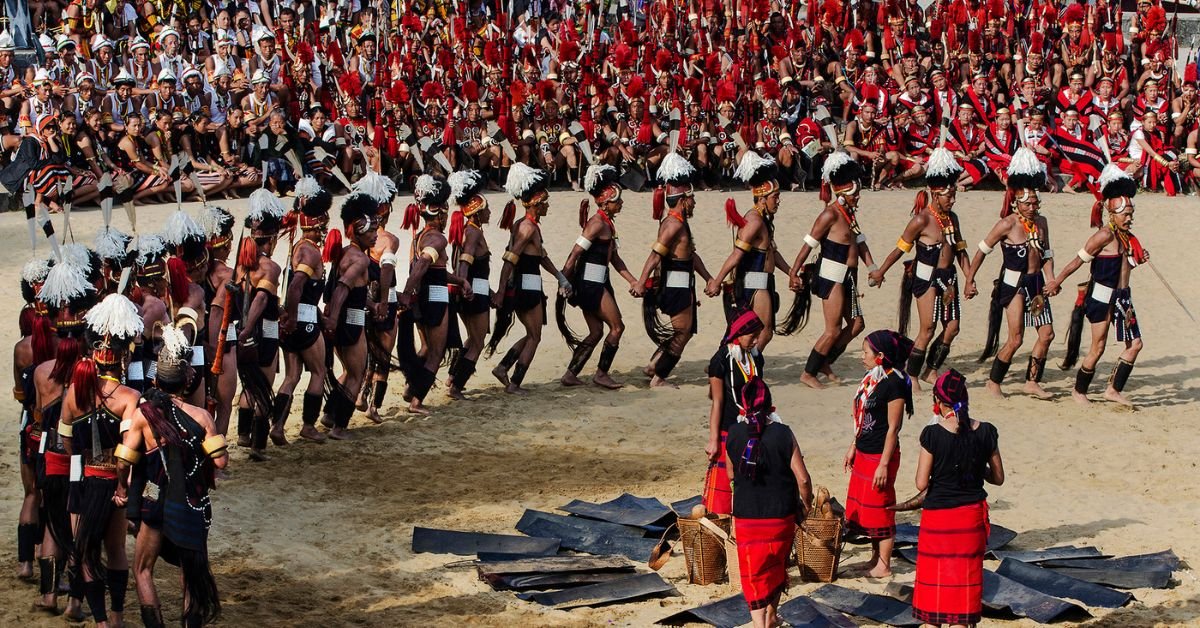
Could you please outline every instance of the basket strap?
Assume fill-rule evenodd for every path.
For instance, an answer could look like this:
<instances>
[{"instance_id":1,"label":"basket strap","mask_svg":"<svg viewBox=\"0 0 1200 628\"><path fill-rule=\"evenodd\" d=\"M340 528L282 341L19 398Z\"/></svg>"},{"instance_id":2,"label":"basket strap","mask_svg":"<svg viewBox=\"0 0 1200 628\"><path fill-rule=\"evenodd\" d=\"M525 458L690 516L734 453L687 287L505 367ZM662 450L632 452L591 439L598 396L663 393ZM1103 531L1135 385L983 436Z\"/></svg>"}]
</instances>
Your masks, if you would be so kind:
<instances>
[{"instance_id":1,"label":"basket strap","mask_svg":"<svg viewBox=\"0 0 1200 628\"><path fill-rule=\"evenodd\" d=\"M727 533L714 523L708 517L703 517L699 519L700 525L711 532L724 542L732 542L728 533Z\"/></svg>"}]
</instances>

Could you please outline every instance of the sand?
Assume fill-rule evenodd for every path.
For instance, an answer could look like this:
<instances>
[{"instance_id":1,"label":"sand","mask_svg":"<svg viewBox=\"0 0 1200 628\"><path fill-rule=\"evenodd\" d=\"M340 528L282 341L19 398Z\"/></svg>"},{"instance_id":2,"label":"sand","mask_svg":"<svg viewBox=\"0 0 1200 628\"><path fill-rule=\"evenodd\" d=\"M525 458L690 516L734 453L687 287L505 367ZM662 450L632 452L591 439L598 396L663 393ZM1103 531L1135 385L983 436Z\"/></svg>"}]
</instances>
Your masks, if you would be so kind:
<instances>
[{"instance_id":1,"label":"sand","mask_svg":"<svg viewBox=\"0 0 1200 628\"><path fill-rule=\"evenodd\" d=\"M288 426L293 446L269 449L270 463L251 464L244 450L234 449L230 477L215 494L210 553L222 595L224 625L416 626L421 625L648 625L675 612L735 593L735 587L686 585L682 557L676 556L661 573L679 588L679 596L595 609L552 611L491 589L449 556L411 553L413 525L509 533L525 508L551 510L575 498L602 502L624 491L671 501L698 494L704 476L707 405L704 369L723 329L720 301L703 300L699 333L676 372L679 390L649 390L640 372L652 348L641 328L640 306L617 284L628 327L613 369L624 390L564 389L557 383L570 354L551 324L526 381L534 393L524 399L503 394L488 374L498 357L481 362L471 402L450 402L440 387L431 394L432 418L411 418L402 412L401 377L394 377L379 427L358 416L352 424L361 441L320 445L297 441L299 403ZM1057 397L1048 403L1017 395L998 401L985 396L986 366L974 362L985 338L986 299L966 302L964 328L948 362L972 378L972 415L997 424L1009 481L990 491L992 521L1022 533L1012 546L1026 550L1064 544L1091 544L1118 556L1173 548L1185 561L1200 556L1200 491L1196 487L1199 334L1150 268L1140 268L1131 280L1146 345L1127 389L1137 412L1100 402L1084 409L1068 398L1074 375L1049 367L1045 385ZM797 434L814 481L844 500L847 481L840 464L852 436L849 409L853 383L814 392L797 383L811 344L820 331L819 321L791 338L778 338L769 346L766 373L782 416ZM1137 198L1136 232L1186 304L1200 312L1200 283L1193 278L1196 198L1147 195ZM17 404L9 399L1 404L13 427L0 443L0 507L8 541L0 545L0 625L59 625L63 621L29 612L37 587L13 579L15 521L20 499L15 430ZM1192 571L1179 571L1174 589L1137 591L1138 600L1117 611L1096 610L1092 625L1137 626L1200 624L1200 587ZM0 301L0 342L15 343L19 268L29 257L28 233L20 213L0 215L0 283L12 297ZM908 216L912 192L865 193L860 220L879 260L888 253ZM1043 200L1061 265L1088 237L1088 196L1050 195ZM693 230L708 267L718 268L732 245L722 210L726 193L700 193ZM655 235L648 194L627 194L625 210L617 219L622 253L637 272ZM577 235L578 194L555 191L545 229L548 250L560 264ZM777 221L779 246L790 259L816 214L818 198L811 194L785 194ZM968 243L979 241L998 215L1000 192L961 194L957 206ZM896 492L911 495L919 434L931 411L927 389L901 433L903 457ZM895 324L899 270L894 268L882 290L868 289L864 302L868 331ZM180 609L175 569L159 563L167 621L176 621ZM1074 291L1053 299L1058 336L1049 363L1059 362ZM74 212L71 230L89 244L101 218L95 210ZM170 207L139 209L141 230L161 227ZM1112 340L1092 390L1101 391L1119 351ZM834 369L849 383L862 371L852 350ZM1014 359L1006 389L1017 390L1028 354L1028 344ZM858 579L840 584L881 594L886 583ZM995 276L999 263L994 254L980 275L981 290ZM865 561L868 549L849 546L842 565ZM912 582L913 567L897 559L895 581ZM494 227L487 230L494 251L500 251L507 239ZM137 598L129 592L130 624L137 624ZM118 207L113 223L126 230L129 224ZM747 192L733 194L743 210L750 205ZM1033 625L1030 621L988 621L984 624ZM506 198L490 197L497 216ZM813 588L795 583L789 596ZM229 205L241 218L245 202Z\"/></svg>"}]
</instances>

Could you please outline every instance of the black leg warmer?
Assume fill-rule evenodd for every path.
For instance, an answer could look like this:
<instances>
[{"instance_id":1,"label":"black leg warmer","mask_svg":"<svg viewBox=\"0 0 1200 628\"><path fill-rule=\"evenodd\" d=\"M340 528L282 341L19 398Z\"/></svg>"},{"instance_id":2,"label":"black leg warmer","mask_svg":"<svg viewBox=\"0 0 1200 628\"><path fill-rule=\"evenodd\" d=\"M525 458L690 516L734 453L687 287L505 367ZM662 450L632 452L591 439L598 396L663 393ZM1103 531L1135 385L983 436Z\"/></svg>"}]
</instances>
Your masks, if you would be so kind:
<instances>
[{"instance_id":1,"label":"black leg warmer","mask_svg":"<svg viewBox=\"0 0 1200 628\"><path fill-rule=\"evenodd\" d=\"M277 393L273 401L271 423L275 425L282 423L286 418L289 411L293 396L281 393Z\"/></svg>"},{"instance_id":2,"label":"black leg warmer","mask_svg":"<svg viewBox=\"0 0 1200 628\"><path fill-rule=\"evenodd\" d=\"M128 569L116 570L118 569L107 569L107 584L111 602L111 608L113 612L122 613L124 609L128 585L129 573Z\"/></svg>"},{"instance_id":3,"label":"black leg warmer","mask_svg":"<svg viewBox=\"0 0 1200 628\"><path fill-rule=\"evenodd\" d=\"M568 371L577 376L582 370L594 351L595 345L587 342L582 342L576 346L568 366Z\"/></svg>"},{"instance_id":4,"label":"black leg warmer","mask_svg":"<svg viewBox=\"0 0 1200 628\"><path fill-rule=\"evenodd\" d=\"M655 364L654 371L657 377L664 380L668 378L682 357L663 350Z\"/></svg>"},{"instance_id":5,"label":"black leg warmer","mask_svg":"<svg viewBox=\"0 0 1200 628\"><path fill-rule=\"evenodd\" d=\"M597 367L598 371L606 373L611 369L616 354L619 349L618 345L612 344L605 342L601 352Z\"/></svg>"},{"instance_id":6,"label":"black leg warmer","mask_svg":"<svg viewBox=\"0 0 1200 628\"><path fill-rule=\"evenodd\" d=\"M510 381L513 385L520 387L526 375L529 365L527 364L519 363L515 365Z\"/></svg>"},{"instance_id":7,"label":"black leg warmer","mask_svg":"<svg viewBox=\"0 0 1200 628\"><path fill-rule=\"evenodd\" d=\"M251 408L239 408L237 409L238 417L237 432L239 436L250 436L253 428L254 416L254 410Z\"/></svg>"},{"instance_id":8,"label":"black leg warmer","mask_svg":"<svg viewBox=\"0 0 1200 628\"><path fill-rule=\"evenodd\" d=\"M1001 361L999 358L995 358L992 364L989 377L990 381L998 385L1002 383L1012 363Z\"/></svg>"},{"instance_id":9,"label":"black leg warmer","mask_svg":"<svg viewBox=\"0 0 1200 628\"><path fill-rule=\"evenodd\" d=\"M44 596L55 592L55 584L56 576L55 559L52 557L38 559L39 575L39 593Z\"/></svg>"},{"instance_id":10,"label":"black leg warmer","mask_svg":"<svg viewBox=\"0 0 1200 628\"><path fill-rule=\"evenodd\" d=\"M302 420L304 425L311 426L315 425L321 412L322 393L305 393L303 397L303 401Z\"/></svg>"},{"instance_id":11,"label":"black leg warmer","mask_svg":"<svg viewBox=\"0 0 1200 628\"><path fill-rule=\"evenodd\" d=\"M18 524L17 537L18 561L23 563L33 561L37 542L38 524L34 523Z\"/></svg>"},{"instance_id":12,"label":"black leg warmer","mask_svg":"<svg viewBox=\"0 0 1200 628\"><path fill-rule=\"evenodd\" d=\"M85 583L85 595L87 603L94 620L98 623L107 621L107 614L105 594L105 583L101 580L95 580Z\"/></svg>"},{"instance_id":13,"label":"black leg warmer","mask_svg":"<svg viewBox=\"0 0 1200 628\"><path fill-rule=\"evenodd\" d=\"M519 357L520 352L515 345L506 353L499 363L503 370L507 371L516 363Z\"/></svg>"},{"instance_id":14,"label":"black leg warmer","mask_svg":"<svg viewBox=\"0 0 1200 628\"><path fill-rule=\"evenodd\" d=\"M1043 375L1046 359L1030 356L1026 372L1025 379L1026 381L1041 382Z\"/></svg>"},{"instance_id":15,"label":"black leg warmer","mask_svg":"<svg viewBox=\"0 0 1200 628\"><path fill-rule=\"evenodd\" d=\"M926 351L919 349L913 349L907 362L906 371L910 377L920 378L926 359Z\"/></svg>"},{"instance_id":16,"label":"black leg warmer","mask_svg":"<svg viewBox=\"0 0 1200 628\"><path fill-rule=\"evenodd\" d=\"M459 390L465 390L467 383L476 371L477 362L474 360L469 360L464 357L460 357L457 362L458 371L455 377L455 384Z\"/></svg>"},{"instance_id":17,"label":"black leg warmer","mask_svg":"<svg viewBox=\"0 0 1200 628\"><path fill-rule=\"evenodd\" d=\"M1115 391L1122 392L1126 385L1134 366L1134 364L1123 359L1120 359L1114 369L1110 379L1110 384Z\"/></svg>"},{"instance_id":18,"label":"black leg warmer","mask_svg":"<svg viewBox=\"0 0 1200 628\"><path fill-rule=\"evenodd\" d=\"M1081 394L1086 395L1088 390L1095 375L1095 370L1084 367L1081 367L1077 373L1075 386L1074 390Z\"/></svg>"},{"instance_id":19,"label":"black leg warmer","mask_svg":"<svg viewBox=\"0 0 1200 628\"><path fill-rule=\"evenodd\" d=\"M164 624L160 607L142 605L140 611L142 622L146 628L164 628Z\"/></svg>"},{"instance_id":20,"label":"black leg warmer","mask_svg":"<svg viewBox=\"0 0 1200 628\"><path fill-rule=\"evenodd\" d=\"M815 377L819 374L826 360L826 356L821 354L814 349L810 353L805 366L804 372L809 375Z\"/></svg>"},{"instance_id":21,"label":"black leg warmer","mask_svg":"<svg viewBox=\"0 0 1200 628\"><path fill-rule=\"evenodd\" d=\"M388 383L386 380L373 382L373 387L371 403L372 407L379 409L381 407L387 391Z\"/></svg>"},{"instance_id":22,"label":"black leg warmer","mask_svg":"<svg viewBox=\"0 0 1200 628\"><path fill-rule=\"evenodd\" d=\"M941 369L949 355L950 349L950 345L944 343L940 334L933 342L928 350L926 367L932 370L937 371Z\"/></svg>"}]
</instances>

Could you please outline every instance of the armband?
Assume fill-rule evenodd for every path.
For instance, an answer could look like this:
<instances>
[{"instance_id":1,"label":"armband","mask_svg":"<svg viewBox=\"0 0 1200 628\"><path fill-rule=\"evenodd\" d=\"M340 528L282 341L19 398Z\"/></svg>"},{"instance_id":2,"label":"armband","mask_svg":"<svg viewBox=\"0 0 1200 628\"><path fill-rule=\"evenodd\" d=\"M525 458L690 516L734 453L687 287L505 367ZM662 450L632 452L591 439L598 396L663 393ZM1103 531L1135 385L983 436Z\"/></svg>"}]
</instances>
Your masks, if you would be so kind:
<instances>
[{"instance_id":1,"label":"armband","mask_svg":"<svg viewBox=\"0 0 1200 628\"><path fill-rule=\"evenodd\" d=\"M806 234L803 239L804 243L810 247L814 249L819 247L820 242L809 234Z\"/></svg>"},{"instance_id":2,"label":"armband","mask_svg":"<svg viewBox=\"0 0 1200 628\"><path fill-rule=\"evenodd\" d=\"M505 251L503 255L502 254L502 259L506 262L516 265L519 260L519 255L510 251Z\"/></svg>"},{"instance_id":3,"label":"armband","mask_svg":"<svg viewBox=\"0 0 1200 628\"><path fill-rule=\"evenodd\" d=\"M606 139L610 143L616 143L620 139L617 133L613 132L609 132Z\"/></svg>"},{"instance_id":4,"label":"armband","mask_svg":"<svg viewBox=\"0 0 1200 628\"><path fill-rule=\"evenodd\" d=\"M581 236L576 240L575 244L583 250L588 251L592 245L592 241L582 236Z\"/></svg>"},{"instance_id":5,"label":"armband","mask_svg":"<svg viewBox=\"0 0 1200 628\"><path fill-rule=\"evenodd\" d=\"M859 233L856 237L856 244L866 244L867 240L865 233Z\"/></svg>"},{"instance_id":6,"label":"armband","mask_svg":"<svg viewBox=\"0 0 1200 628\"><path fill-rule=\"evenodd\" d=\"M1052 249L1044 249L1042 253L1042 259L1047 260L1053 259L1054 253Z\"/></svg>"},{"instance_id":7,"label":"armband","mask_svg":"<svg viewBox=\"0 0 1200 628\"><path fill-rule=\"evenodd\" d=\"M1194 148L1186 148L1184 152L1185 155L1197 155L1198 153L1198 149Z\"/></svg>"},{"instance_id":8,"label":"armband","mask_svg":"<svg viewBox=\"0 0 1200 628\"><path fill-rule=\"evenodd\" d=\"M387 265L396 266L397 257L396 253L388 251L381 255L379 263L380 263L381 267Z\"/></svg>"},{"instance_id":9,"label":"armband","mask_svg":"<svg viewBox=\"0 0 1200 628\"><path fill-rule=\"evenodd\" d=\"M255 288L264 290L270 294L274 294L277 292L277 288L276 284L267 279L262 279L256 284Z\"/></svg>"},{"instance_id":10,"label":"armband","mask_svg":"<svg viewBox=\"0 0 1200 628\"><path fill-rule=\"evenodd\" d=\"M205 439L202 444L202 449L207 456L212 459L218 458L225 454L227 450L227 444L224 436L217 434Z\"/></svg>"},{"instance_id":11,"label":"armband","mask_svg":"<svg viewBox=\"0 0 1200 628\"><path fill-rule=\"evenodd\" d=\"M73 435L73 424L59 421L57 432L60 437L71 438Z\"/></svg>"},{"instance_id":12,"label":"armband","mask_svg":"<svg viewBox=\"0 0 1200 628\"><path fill-rule=\"evenodd\" d=\"M176 317L176 321L190 320L194 325L199 318L199 315L196 310L190 307L185 306L180 308Z\"/></svg>"},{"instance_id":13,"label":"armband","mask_svg":"<svg viewBox=\"0 0 1200 628\"><path fill-rule=\"evenodd\" d=\"M850 147L855 147L856 145L855 141L850 139L848 139L843 142L843 146Z\"/></svg>"},{"instance_id":14,"label":"armband","mask_svg":"<svg viewBox=\"0 0 1200 628\"><path fill-rule=\"evenodd\" d=\"M966 241L959 240L955 242L954 247L955 251L965 251L967 247Z\"/></svg>"},{"instance_id":15,"label":"armband","mask_svg":"<svg viewBox=\"0 0 1200 628\"><path fill-rule=\"evenodd\" d=\"M735 239L734 248L741 250L744 252L749 252L752 248L750 243L740 239Z\"/></svg>"},{"instance_id":16,"label":"armband","mask_svg":"<svg viewBox=\"0 0 1200 628\"><path fill-rule=\"evenodd\" d=\"M652 246L652 252L662 257L667 257L670 251L667 246L657 240Z\"/></svg>"},{"instance_id":17,"label":"armband","mask_svg":"<svg viewBox=\"0 0 1200 628\"><path fill-rule=\"evenodd\" d=\"M573 139L573 136L567 131L565 130L559 133L558 139L559 143L564 143L568 140Z\"/></svg>"},{"instance_id":18,"label":"armband","mask_svg":"<svg viewBox=\"0 0 1200 628\"><path fill-rule=\"evenodd\" d=\"M547 134L543 131L538 131L536 134L536 138L540 143L545 143L547 139Z\"/></svg>"},{"instance_id":19,"label":"armband","mask_svg":"<svg viewBox=\"0 0 1200 628\"><path fill-rule=\"evenodd\" d=\"M782 141L791 141L792 137L790 133L789 133L785 131L779 135L779 139Z\"/></svg>"},{"instance_id":20,"label":"armband","mask_svg":"<svg viewBox=\"0 0 1200 628\"><path fill-rule=\"evenodd\" d=\"M435 248L426 246L421 250L421 254L429 257L432 265L436 263L440 257L438 252Z\"/></svg>"},{"instance_id":21,"label":"armband","mask_svg":"<svg viewBox=\"0 0 1200 628\"><path fill-rule=\"evenodd\" d=\"M1077 257L1085 263L1089 263L1093 261L1094 255L1088 253L1085 249L1081 248L1077 253Z\"/></svg>"},{"instance_id":22,"label":"armband","mask_svg":"<svg viewBox=\"0 0 1200 628\"><path fill-rule=\"evenodd\" d=\"M13 396L15 400L19 402L23 402L26 398L24 388L16 385L13 389Z\"/></svg>"},{"instance_id":23,"label":"armband","mask_svg":"<svg viewBox=\"0 0 1200 628\"><path fill-rule=\"evenodd\" d=\"M987 244L985 240L981 240L978 244L978 248L980 252L981 252L986 256L992 252L993 248Z\"/></svg>"},{"instance_id":24,"label":"armband","mask_svg":"<svg viewBox=\"0 0 1200 628\"><path fill-rule=\"evenodd\" d=\"M824 82L825 78L821 74L817 74L813 77L812 82L817 83Z\"/></svg>"},{"instance_id":25,"label":"armband","mask_svg":"<svg viewBox=\"0 0 1200 628\"><path fill-rule=\"evenodd\" d=\"M535 137L534 132L530 129L525 129L521 136L522 140L527 140Z\"/></svg>"},{"instance_id":26,"label":"armband","mask_svg":"<svg viewBox=\"0 0 1200 628\"><path fill-rule=\"evenodd\" d=\"M128 431L132 426L132 421L128 419L120 421L119 429L119 433L123 434Z\"/></svg>"},{"instance_id":27,"label":"armband","mask_svg":"<svg viewBox=\"0 0 1200 628\"><path fill-rule=\"evenodd\" d=\"M295 272L299 273L303 273L307 275L311 278L315 278L316 274L315 270L311 266L302 263L298 264L294 267Z\"/></svg>"},{"instance_id":28,"label":"armband","mask_svg":"<svg viewBox=\"0 0 1200 628\"><path fill-rule=\"evenodd\" d=\"M475 256L465 253L459 255L459 260L469 265L473 264L475 260Z\"/></svg>"},{"instance_id":29,"label":"armband","mask_svg":"<svg viewBox=\"0 0 1200 628\"><path fill-rule=\"evenodd\" d=\"M902 237L898 239L896 244L896 248L900 250L904 253L907 253L911 251L915 243L907 242Z\"/></svg>"},{"instance_id":30,"label":"armband","mask_svg":"<svg viewBox=\"0 0 1200 628\"><path fill-rule=\"evenodd\" d=\"M668 138L668 133L664 132L662 132L656 137L656 141L661 144L662 143Z\"/></svg>"},{"instance_id":31,"label":"armband","mask_svg":"<svg viewBox=\"0 0 1200 628\"><path fill-rule=\"evenodd\" d=\"M838 76L835 80L835 85L839 85L844 82L847 82L847 79L843 76Z\"/></svg>"},{"instance_id":32,"label":"armband","mask_svg":"<svg viewBox=\"0 0 1200 628\"><path fill-rule=\"evenodd\" d=\"M132 466L136 464L141 458L141 453L133 449L126 446L122 443L117 445L113 454L115 458Z\"/></svg>"}]
</instances>

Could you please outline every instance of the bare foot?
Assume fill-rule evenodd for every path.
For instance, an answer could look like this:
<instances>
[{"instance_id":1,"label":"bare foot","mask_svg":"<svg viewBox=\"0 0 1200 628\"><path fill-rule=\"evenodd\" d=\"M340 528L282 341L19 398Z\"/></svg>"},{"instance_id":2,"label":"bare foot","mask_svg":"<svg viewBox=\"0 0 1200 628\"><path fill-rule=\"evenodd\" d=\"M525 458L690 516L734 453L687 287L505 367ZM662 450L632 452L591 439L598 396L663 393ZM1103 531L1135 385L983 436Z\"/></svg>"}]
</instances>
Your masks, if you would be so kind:
<instances>
[{"instance_id":1,"label":"bare foot","mask_svg":"<svg viewBox=\"0 0 1200 628\"><path fill-rule=\"evenodd\" d=\"M622 388L623 384L619 383L614 380L606 373L596 373L592 379L592 383L598 386L611 390L616 390Z\"/></svg>"},{"instance_id":2,"label":"bare foot","mask_svg":"<svg viewBox=\"0 0 1200 628\"><path fill-rule=\"evenodd\" d=\"M1038 399L1045 400L1049 400L1053 398L1053 395L1044 389L1038 382L1031 380L1025 382L1023 389L1023 392Z\"/></svg>"},{"instance_id":3,"label":"bare foot","mask_svg":"<svg viewBox=\"0 0 1200 628\"><path fill-rule=\"evenodd\" d=\"M125 625L123 621L123 613L117 613L109 610L108 617L108 626L111 628L123 628Z\"/></svg>"},{"instance_id":4,"label":"bare foot","mask_svg":"<svg viewBox=\"0 0 1200 628\"><path fill-rule=\"evenodd\" d=\"M365 414L369 420L375 424L379 424L383 423L384 419L380 415L377 408L372 407L368 407Z\"/></svg>"},{"instance_id":5,"label":"bare foot","mask_svg":"<svg viewBox=\"0 0 1200 628\"><path fill-rule=\"evenodd\" d=\"M912 388L914 392L919 392L923 389L920 384L921 380L918 376L910 379L912 384Z\"/></svg>"},{"instance_id":6,"label":"bare foot","mask_svg":"<svg viewBox=\"0 0 1200 628\"><path fill-rule=\"evenodd\" d=\"M646 377L653 378L655 375L655 369L653 363L645 367L642 372Z\"/></svg>"},{"instance_id":7,"label":"bare foot","mask_svg":"<svg viewBox=\"0 0 1200 628\"><path fill-rule=\"evenodd\" d=\"M86 616L82 610L81 602L72 600L70 600L66 609L63 615L66 620L70 623L81 623L86 620Z\"/></svg>"},{"instance_id":8,"label":"bare foot","mask_svg":"<svg viewBox=\"0 0 1200 628\"><path fill-rule=\"evenodd\" d=\"M271 429L269 435L273 444L280 447L288 446L289 444L284 433L284 427L281 422Z\"/></svg>"},{"instance_id":9,"label":"bare foot","mask_svg":"<svg viewBox=\"0 0 1200 628\"><path fill-rule=\"evenodd\" d=\"M650 384L649 384L651 388L656 388L679 389L678 385L655 376L651 379Z\"/></svg>"},{"instance_id":10,"label":"bare foot","mask_svg":"<svg viewBox=\"0 0 1200 628\"><path fill-rule=\"evenodd\" d=\"M319 422L325 427L331 429L335 427L335 424L331 417L327 414L323 414Z\"/></svg>"},{"instance_id":11,"label":"bare foot","mask_svg":"<svg viewBox=\"0 0 1200 628\"><path fill-rule=\"evenodd\" d=\"M893 574L887 565L881 563L876 565L866 573L866 576L870 578L887 578Z\"/></svg>"},{"instance_id":12,"label":"bare foot","mask_svg":"<svg viewBox=\"0 0 1200 628\"><path fill-rule=\"evenodd\" d=\"M458 400L466 400L467 398L463 392L459 389L453 386L448 384L447 394L450 398Z\"/></svg>"},{"instance_id":13,"label":"bare foot","mask_svg":"<svg viewBox=\"0 0 1200 628\"><path fill-rule=\"evenodd\" d=\"M510 382L505 386L505 392L509 394L522 395L522 396L530 394L528 390Z\"/></svg>"},{"instance_id":14,"label":"bare foot","mask_svg":"<svg viewBox=\"0 0 1200 628\"><path fill-rule=\"evenodd\" d=\"M268 458L263 450L259 449L254 449L252 448L249 454L249 459L256 462L264 462L268 460Z\"/></svg>"},{"instance_id":15,"label":"bare foot","mask_svg":"<svg viewBox=\"0 0 1200 628\"><path fill-rule=\"evenodd\" d=\"M335 440L343 441L356 440L357 436L349 432L347 429L335 427L328 432L328 438Z\"/></svg>"},{"instance_id":16,"label":"bare foot","mask_svg":"<svg viewBox=\"0 0 1200 628\"><path fill-rule=\"evenodd\" d=\"M410 404L406 410L411 414L426 416L429 416L431 413L418 399L414 399Z\"/></svg>"},{"instance_id":17,"label":"bare foot","mask_svg":"<svg viewBox=\"0 0 1200 628\"><path fill-rule=\"evenodd\" d=\"M828 384L833 385L838 385L842 383L842 379L835 374L831 371L822 374L828 379Z\"/></svg>"},{"instance_id":18,"label":"bare foot","mask_svg":"<svg viewBox=\"0 0 1200 628\"><path fill-rule=\"evenodd\" d=\"M364 387L364 392L360 394L355 406L358 411L362 412L366 412L368 408L368 403L366 390Z\"/></svg>"},{"instance_id":19,"label":"bare foot","mask_svg":"<svg viewBox=\"0 0 1200 628\"><path fill-rule=\"evenodd\" d=\"M499 365L491 371L493 376L503 385L507 388L510 386L510 380L506 369Z\"/></svg>"},{"instance_id":20,"label":"bare foot","mask_svg":"<svg viewBox=\"0 0 1200 628\"><path fill-rule=\"evenodd\" d=\"M327 438L326 435L315 428L315 426L309 425L304 425L299 433L299 436L308 440L320 443L324 443Z\"/></svg>"},{"instance_id":21,"label":"bare foot","mask_svg":"<svg viewBox=\"0 0 1200 628\"><path fill-rule=\"evenodd\" d=\"M34 575L32 562L21 562L17 571L17 576L20 580L24 580L28 581L33 579Z\"/></svg>"},{"instance_id":22,"label":"bare foot","mask_svg":"<svg viewBox=\"0 0 1200 628\"><path fill-rule=\"evenodd\" d=\"M817 378L807 373L803 373L800 378L800 382L813 389L822 389L826 387L825 384L821 383Z\"/></svg>"},{"instance_id":23,"label":"bare foot","mask_svg":"<svg viewBox=\"0 0 1200 628\"><path fill-rule=\"evenodd\" d=\"M931 368L921 380L931 385L937 384L936 383L938 376L937 370L932 370Z\"/></svg>"},{"instance_id":24,"label":"bare foot","mask_svg":"<svg viewBox=\"0 0 1200 628\"><path fill-rule=\"evenodd\" d=\"M242 447L251 447L251 441L249 435L238 435L237 442L237 446Z\"/></svg>"},{"instance_id":25,"label":"bare foot","mask_svg":"<svg viewBox=\"0 0 1200 628\"><path fill-rule=\"evenodd\" d=\"M985 385L986 390L995 398L1003 399L1005 396L1001 389L1000 385L990 380L989 379Z\"/></svg>"},{"instance_id":26,"label":"bare foot","mask_svg":"<svg viewBox=\"0 0 1200 628\"><path fill-rule=\"evenodd\" d=\"M52 596L46 596L36 599L32 606L32 610L54 616L59 615L60 611L57 607L56 597Z\"/></svg>"},{"instance_id":27,"label":"bare foot","mask_svg":"<svg viewBox=\"0 0 1200 628\"><path fill-rule=\"evenodd\" d=\"M560 379L560 383L564 386L569 387L581 386L585 383L581 380L573 373L568 370L564 373Z\"/></svg>"},{"instance_id":28,"label":"bare foot","mask_svg":"<svg viewBox=\"0 0 1200 628\"><path fill-rule=\"evenodd\" d=\"M1080 393L1077 391L1073 390L1071 394L1072 398L1078 403L1082 405L1090 405L1090 401L1085 394Z\"/></svg>"},{"instance_id":29,"label":"bare foot","mask_svg":"<svg viewBox=\"0 0 1200 628\"><path fill-rule=\"evenodd\" d=\"M1109 401L1133 408L1134 404L1120 392L1110 387L1104 392L1104 398Z\"/></svg>"}]
</instances>

